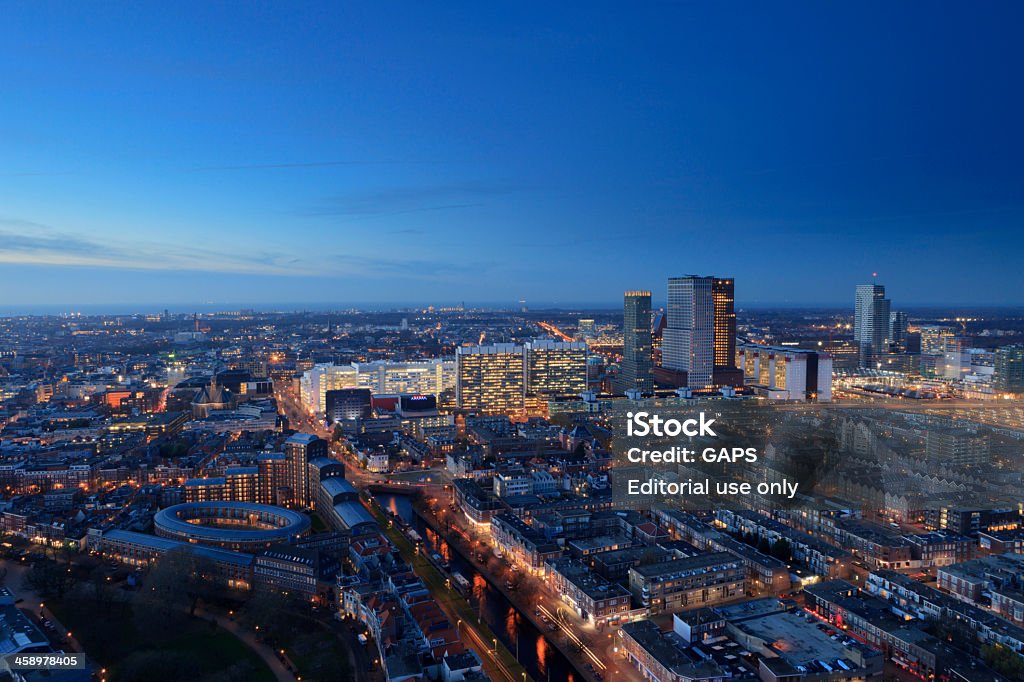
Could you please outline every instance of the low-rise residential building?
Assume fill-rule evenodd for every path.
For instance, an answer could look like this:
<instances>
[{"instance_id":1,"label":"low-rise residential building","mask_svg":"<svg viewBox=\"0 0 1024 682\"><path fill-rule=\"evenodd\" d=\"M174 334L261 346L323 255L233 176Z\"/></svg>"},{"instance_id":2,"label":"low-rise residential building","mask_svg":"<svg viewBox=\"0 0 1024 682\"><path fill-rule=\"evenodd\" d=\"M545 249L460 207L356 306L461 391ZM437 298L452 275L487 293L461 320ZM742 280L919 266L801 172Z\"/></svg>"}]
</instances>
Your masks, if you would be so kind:
<instances>
[{"instance_id":1,"label":"low-rise residential building","mask_svg":"<svg viewBox=\"0 0 1024 682\"><path fill-rule=\"evenodd\" d=\"M521 519L509 513L501 513L493 516L491 520L491 538L495 550L514 564L535 574L544 574L547 560L561 556L563 550L557 543L548 539Z\"/></svg>"},{"instance_id":2,"label":"low-rise residential building","mask_svg":"<svg viewBox=\"0 0 1024 682\"><path fill-rule=\"evenodd\" d=\"M620 644L623 653L629 664L638 670L643 678L652 682L723 682L730 677L717 663L702 658L696 654L689 651L685 644L671 633L664 632L650 619L625 624L621 627Z\"/></svg>"},{"instance_id":3,"label":"low-rise residential building","mask_svg":"<svg viewBox=\"0 0 1024 682\"><path fill-rule=\"evenodd\" d=\"M315 550L282 545L276 545L260 553L255 557L254 570L254 584L256 588L281 593L298 595L308 600L318 600L326 596L332 588L340 568L339 561Z\"/></svg>"},{"instance_id":4,"label":"low-rise residential building","mask_svg":"<svg viewBox=\"0 0 1024 682\"><path fill-rule=\"evenodd\" d=\"M572 558L548 559L545 581L549 589L564 602L571 606L577 615L584 620L597 624L615 621L630 611L631 593L622 586L608 581L590 571L587 566Z\"/></svg>"},{"instance_id":5,"label":"low-rise residential building","mask_svg":"<svg viewBox=\"0 0 1024 682\"><path fill-rule=\"evenodd\" d=\"M648 608L652 614L675 611L719 603L743 596L745 585L745 570L742 562L727 552L715 552L645 566L631 567L628 573L630 590L641 605Z\"/></svg>"}]
</instances>

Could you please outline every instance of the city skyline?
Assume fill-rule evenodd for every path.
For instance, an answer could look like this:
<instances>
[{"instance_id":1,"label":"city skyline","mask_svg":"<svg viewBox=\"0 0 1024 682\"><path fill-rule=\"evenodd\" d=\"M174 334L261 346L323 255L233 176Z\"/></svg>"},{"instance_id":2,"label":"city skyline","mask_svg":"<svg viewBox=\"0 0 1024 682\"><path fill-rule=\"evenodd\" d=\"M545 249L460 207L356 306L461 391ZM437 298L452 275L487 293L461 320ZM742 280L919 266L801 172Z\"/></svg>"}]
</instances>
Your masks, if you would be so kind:
<instances>
[{"instance_id":1,"label":"city skyline","mask_svg":"<svg viewBox=\"0 0 1024 682\"><path fill-rule=\"evenodd\" d=\"M0 8L0 610L0 681L125 682L353 682L610 682L915 680L1024 681L1024 165L1021 3L609 3L200 3L18 3Z\"/></svg>"},{"instance_id":2,"label":"city skyline","mask_svg":"<svg viewBox=\"0 0 1024 682\"><path fill-rule=\"evenodd\" d=\"M1015 231L1024 211L1019 170L1021 95L1012 87L1020 55L1012 28L1020 8L1009 4L925 12L911 6L887 8L885 23L851 9L806 4L731 12L714 7L550 8L541 18L517 7L407 8L399 17L370 8L318 10L137 7L126 13L23 7L0 28L7 105L1 113L0 310L52 305L171 306L206 301L272 305L294 303L354 305L532 302L537 306L614 304L625 289L658 287L664 277L695 271L721 272L738 280L737 305L839 305L874 271L908 305L1018 304L1022 243Z\"/></svg>"}]
</instances>

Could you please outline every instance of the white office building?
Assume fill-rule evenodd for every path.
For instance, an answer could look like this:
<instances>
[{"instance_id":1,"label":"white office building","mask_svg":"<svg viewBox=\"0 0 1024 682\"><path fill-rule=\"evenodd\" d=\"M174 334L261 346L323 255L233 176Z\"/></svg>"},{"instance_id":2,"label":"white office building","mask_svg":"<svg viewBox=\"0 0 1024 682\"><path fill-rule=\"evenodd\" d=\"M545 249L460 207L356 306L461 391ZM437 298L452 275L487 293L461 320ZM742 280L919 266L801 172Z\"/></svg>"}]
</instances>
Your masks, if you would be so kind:
<instances>
[{"instance_id":1,"label":"white office building","mask_svg":"<svg viewBox=\"0 0 1024 682\"><path fill-rule=\"evenodd\" d=\"M317 413L325 413L327 391L345 388L367 388L375 395L418 394L438 395L447 390L454 390L456 385L456 364L454 359L427 359L406 362L388 361L376 361L364 363L353 363L349 365L318 364L306 372L300 380L300 391L302 402Z\"/></svg>"},{"instance_id":2,"label":"white office building","mask_svg":"<svg viewBox=\"0 0 1024 682\"><path fill-rule=\"evenodd\" d=\"M754 388L756 393L768 398L782 400L815 400L819 402L831 402L832 378L832 358L826 354L814 351L782 347L765 346L757 344L740 344L737 350L738 364L744 375L745 384Z\"/></svg>"},{"instance_id":3,"label":"white office building","mask_svg":"<svg viewBox=\"0 0 1024 682\"><path fill-rule=\"evenodd\" d=\"M704 388L712 385L714 365L714 327L713 276L691 276L668 279L667 325L663 332L662 351L662 366L673 371L685 371L687 375L687 386L691 388Z\"/></svg>"}]
</instances>

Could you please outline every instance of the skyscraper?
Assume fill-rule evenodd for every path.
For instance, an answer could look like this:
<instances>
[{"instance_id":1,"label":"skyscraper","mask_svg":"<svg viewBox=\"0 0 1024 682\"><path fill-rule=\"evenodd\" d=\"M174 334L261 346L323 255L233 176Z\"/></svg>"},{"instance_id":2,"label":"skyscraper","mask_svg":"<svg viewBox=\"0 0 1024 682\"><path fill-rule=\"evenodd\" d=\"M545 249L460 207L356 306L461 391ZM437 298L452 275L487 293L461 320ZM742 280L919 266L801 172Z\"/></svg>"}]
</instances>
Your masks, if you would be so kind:
<instances>
[{"instance_id":1,"label":"skyscraper","mask_svg":"<svg viewBox=\"0 0 1024 682\"><path fill-rule=\"evenodd\" d=\"M889 343L894 345L897 352L905 352L906 346L908 327L908 317L906 313L901 311L892 311L890 314L890 328L888 336Z\"/></svg>"},{"instance_id":2,"label":"skyscraper","mask_svg":"<svg viewBox=\"0 0 1024 682\"><path fill-rule=\"evenodd\" d=\"M524 404L524 347L508 342L483 346L459 347L456 352L457 368L457 407L495 414L508 414L522 409Z\"/></svg>"},{"instance_id":3,"label":"skyscraper","mask_svg":"<svg viewBox=\"0 0 1024 682\"><path fill-rule=\"evenodd\" d=\"M734 285L734 280L730 278L725 279L715 278L712 284L714 339L714 370L725 369L733 369L736 365L736 323Z\"/></svg>"},{"instance_id":4,"label":"skyscraper","mask_svg":"<svg viewBox=\"0 0 1024 682\"><path fill-rule=\"evenodd\" d=\"M690 275L685 277L669 278L668 284L667 326L663 334L662 365L669 370L687 373L687 386L691 388L704 388L712 385L715 360L714 277Z\"/></svg>"},{"instance_id":5,"label":"skyscraper","mask_svg":"<svg viewBox=\"0 0 1024 682\"><path fill-rule=\"evenodd\" d=\"M1024 393L1024 345L1012 345L999 348L995 351L994 364L994 384L997 391L1008 393Z\"/></svg>"},{"instance_id":6,"label":"skyscraper","mask_svg":"<svg viewBox=\"0 0 1024 682\"><path fill-rule=\"evenodd\" d=\"M587 374L587 343L580 341L533 340L526 343L524 347L524 389L527 394L548 395L578 395L586 390Z\"/></svg>"},{"instance_id":7,"label":"skyscraper","mask_svg":"<svg viewBox=\"0 0 1024 682\"><path fill-rule=\"evenodd\" d=\"M313 506L313 499L309 484L308 471L308 464L310 460L319 457L326 457L328 453L328 446L327 442L313 434L303 433L295 433L286 440L284 444L286 463L286 484L291 490L291 500L293 505L302 508Z\"/></svg>"},{"instance_id":8,"label":"skyscraper","mask_svg":"<svg viewBox=\"0 0 1024 682\"><path fill-rule=\"evenodd\" d=\"M620 365L620 372L616 387L619 392L635 389L648 394L654 391L652 348L651 311L651 291L625 291L624 298L623 335L623 359Z\"/></svg>"},{"instance_id":9,"label":"skyscraper","mask_svg":"<svg viewBox=\"0 0 1024 682\"><path fill-rule=\"evenodd\" d=\"M854 338L860 348L860 367L871 367L875 357L884 353L890 330L890 300L885 297L885 289L883 285L865 284L856 286L855 295L855 313Z\"/></svg>"}]
</instances>

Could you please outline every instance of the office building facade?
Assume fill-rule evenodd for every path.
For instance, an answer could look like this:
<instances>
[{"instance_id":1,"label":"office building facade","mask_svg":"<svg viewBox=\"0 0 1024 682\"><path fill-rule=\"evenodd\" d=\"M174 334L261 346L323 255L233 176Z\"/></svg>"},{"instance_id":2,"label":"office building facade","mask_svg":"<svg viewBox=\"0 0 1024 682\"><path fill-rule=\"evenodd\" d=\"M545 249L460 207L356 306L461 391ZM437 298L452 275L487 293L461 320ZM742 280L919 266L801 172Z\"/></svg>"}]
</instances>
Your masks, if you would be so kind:
<instances>
[{"instance_id":1,"label":"office building facade","mask_svg":"<svg viewBox=\"0 0 1024 682\"><path fill-rule=\"evenodd\" d=\"M623 330L623 359L620 365L620 372L616 389L619 393L634 389L646 394L652 393L654 389L652 345L651 310L651 291L626 291L624 295Z\"/></svg>"},{"instance_id":2,"label":"office building facade","mask_svg":"<svg viewBox=\"0 0 1024 682\"><path fill-rule=\"evenodd\" d=\"M687 387L700 389L712 386L715 361L714 276L687 276L668 279L667 325L663 333L662 352L662 363L664 368L677 372L686 372Z\"/></svg>"},{"instance_id":3,"label":"office building facade","mask_svg":"<svg viewBox=\"0 0 1024 682\"><path fill-rule=\"evenodd\" d=\"M285 483L290 490L291 504L297 507L304 508L311 507L313 503L313 493L309 485L308 466L310 461L318 457L328 457L328 443L313 434L297 433L289 437L285 442L284 446L286 462L285 475Z\"/></svg>"},{"instance_id":4,"label":"office building facade","mask_svg":"<svg viewBox=\"0 0 1024 682\"><path fill-rule=\"evenodd\" d=\"M735 296L734 291L734 280L730 278L715 278L712 282L713 320L714 337L713 342L714 369L735 367L736 331Z\"/></svg>"},{"instance_id":5,"label":"office building facade","mask_svg":"<svg viewBox=\"0 0 1024 682\"><path fill-rule=\"evenodd\" d=\"M1017 394L1024 393L1024 345L1013 345L997 349L994 356L994 383L997 391L1008 394Z\"/></svg>"},{"instance_id":6,"label":"office building facade","mask_svg":"<svg viewBox=\"0 0 1024 682\"><path fill-rule=\"evenodd\" d=\"M534 340L524 344L524 389L527 394L546 395L578 395L586 390L587 376L587 343L579 341Z\"/></svg>"},{"instance_id":7,"label":"office building facade","mask_svg":"<svg viewBox=\"0 0 1024 682\"><path fill-rule=\"evenodd\" d=\"M754 386L757 391L772 399L831 402L832 374L832 360L829 355L815 351L783 347L775 347L756 344L741 344L737 351L738 363L746 384Z\"/></svg>"},{"instance_id":8,"label":"office building facade","mask_svg":"<svg viewBox=\"0 0 1024 682\"><path fill-rule=\"evenodd\" d=\"M873 284L866 284L855 287L855 311L854 338L859 346L860 367L870 367L876 357L885 353L890 330L891 301L885 297L885 289L883 285Z\"/></svg>"},{"instance_id":9,"label":"office building facade","mask_svg":"<svg viewBox=\"0 0 1024 682\"><path fill-rule=\"evenodd\" d=\"M323 415L327 410L327 392L351 388L365 388L375 395L412 394L430 394L439 395L445 391L454 389L456 384L456 361L451 359L431 359L399 362L395 361L377 361L345 365L317 364L305 372L300 380L300 391L302 402L315 412Z\"/></svg>"},{"instance_id":10,"label":"office building facade","mask_svg":"<svg viewBox=\"0 0 1024 682\"><path fill-rule=\"evenodd\" d=\"M367 419L372 415L371 390L364 388L349 388L328 391L326 395L326 414L328 421L332 424L352 422L358 419Z\"/></svg>"},{"instance_id":11,"label":"office building facade","mask_svg":"<svg viewBox=\"0 0 1024 682\"><path fill-rule=\"evenodd\" d=\"M508 343L500 343L491 345L459 347L456 354L457 372L456 399L459 408L494 414L504 414L521 410L524 404L524 350L522 346Z\"/></svg>"},{"instance_id":12,"label":"office building facade","mask_svg":"<svg viewBox=\"0 0 1024 682\"><path fill-rule=\"evenodd\" d=\"M918 327L918 331L920 335L920 352L923 354L935 355L942 354L949 350L956 337L956 329L952 327L937 325L927 325Z\"/></svg>"}]
</instances>

